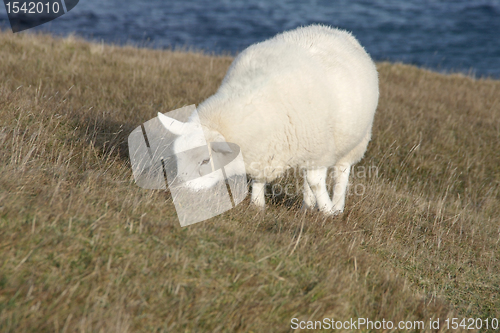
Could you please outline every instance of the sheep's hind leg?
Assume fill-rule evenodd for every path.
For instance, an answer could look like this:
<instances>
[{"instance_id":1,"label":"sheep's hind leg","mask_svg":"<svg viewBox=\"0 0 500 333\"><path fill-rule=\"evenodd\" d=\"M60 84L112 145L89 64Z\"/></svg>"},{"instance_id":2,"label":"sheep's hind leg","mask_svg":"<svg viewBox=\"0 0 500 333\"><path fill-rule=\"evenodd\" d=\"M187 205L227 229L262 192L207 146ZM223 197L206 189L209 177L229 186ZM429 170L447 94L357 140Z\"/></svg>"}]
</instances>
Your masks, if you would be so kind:
<instances>
[{"instance_id":1,"label":"sheep's hind leg","mask_svg":"<svg viewBox=\"0 0 500 333\"><path fill-rule=\"evenodd\" d=\"M266 208L265 207L265 188L266 184L265 181L257 180L254 179L252 182L252 187L251 202L259 208L262 209Z\"/></svg>"},{"instance_id":2,"label":"sheep's hind leg","mask_svg":"<svg viewBox=\"0 0 500 333\"><path fill-rule=\"evenodd\" d=\"M334 180L335 184L334 187L334 191L332 200L333 204L333 211L338 214L343 212L345 203L346 192L348 184L351 164L346 163L339 163L335 165L334 176Z\"/></svg>"},{"instance_id":3,"label":"sheep's hind leg","mask_svg":"<svg viewBox=\"0 0 500 333\"><path fill-rule=\"evenodd\" d=\"M329 196L326 186L327 168L323 168L307 170L307 181L316 199L319 210L328 215L331 215L335 213L332 209L333 208L333 204Z\"/></svg>"},{"instance_id":4,"label":"sheep's hind leg","mask_svg":"<svg viewBox=\"0 0 500 333\"><path fill-rule=\"evenodd\" d=\"M367 131L362 141L350 152L341 160L335 165L334 169L334 191L332 201L334 206L333 209L338 213L342 213L344 209L346 193L348 184L351 166L362 158L366 150L369 141L371 136L371 132Z\"/></svg>"},{"instance_id":5,"label":"sheep's hind leg","mask_svg":"<svg viewBox=\"0 0 500 333\"><path fill-rule=\"evenodd\" d=\"M313 209L316 205L316 199L310 187L306 178L304 178L304 185L303 183L304 190L303 194L304 194L302 209Z\"/></svg>"}]
</instances>

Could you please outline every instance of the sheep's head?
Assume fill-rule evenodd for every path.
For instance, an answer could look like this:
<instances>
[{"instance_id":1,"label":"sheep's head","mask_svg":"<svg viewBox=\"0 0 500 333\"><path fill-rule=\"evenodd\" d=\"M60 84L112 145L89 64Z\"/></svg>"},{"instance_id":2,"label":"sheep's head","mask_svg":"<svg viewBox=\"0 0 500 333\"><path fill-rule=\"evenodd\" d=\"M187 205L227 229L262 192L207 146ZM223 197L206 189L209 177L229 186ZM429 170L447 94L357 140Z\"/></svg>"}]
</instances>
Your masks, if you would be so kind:
<instances>
[{"instance_id":1,"label":"sheep's head","mask_svg":"<svg viewBox=\"0 0 500 333\"><path fill-rule=\"evenodd\" d=\"M163 126L169 131L178 136L174 142L173 148L177 161L177 181L182 182L187 187L194 190L198 190L207 189L214 186L220 181L224 181L222 172L214 172L222 167L225 162L234 155L233 151L225 141L222 135L201 125L196 117L192 117L186 122L182 122L158 113L158 117Z\"/></svg>"}]
</instances>

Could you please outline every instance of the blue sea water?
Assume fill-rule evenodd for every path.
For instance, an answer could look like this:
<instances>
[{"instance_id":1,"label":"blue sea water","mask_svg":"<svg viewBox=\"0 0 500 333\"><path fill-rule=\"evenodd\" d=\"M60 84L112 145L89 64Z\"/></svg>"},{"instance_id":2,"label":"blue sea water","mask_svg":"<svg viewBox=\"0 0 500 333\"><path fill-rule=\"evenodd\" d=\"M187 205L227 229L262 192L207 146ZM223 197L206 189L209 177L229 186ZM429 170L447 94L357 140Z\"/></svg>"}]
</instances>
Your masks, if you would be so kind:
<instances>
[{"instance_id":1,"label":"blue sea water","mask_svg":"<svg viewBox=\"0 0 500 333\"><path fill-rule=\"evenodd\" d=\"M173 48L188 47L217 54L226 53L236 54L251 44L268 38L282 31L313 23L320 23L342 28L352 32L375 60L400 61L443 72L463 72L476 75L500 78L500 0L373 0L369 1L287 0L185 0L181 1L161 0L81 0L75 8L60 18L31 30L36 31L47 31L61 36L73 33L88 39L121 44L127 43L156 48ZM0 28L10 28L5 10L0 9Z\"/></svg>"}]
</instances>

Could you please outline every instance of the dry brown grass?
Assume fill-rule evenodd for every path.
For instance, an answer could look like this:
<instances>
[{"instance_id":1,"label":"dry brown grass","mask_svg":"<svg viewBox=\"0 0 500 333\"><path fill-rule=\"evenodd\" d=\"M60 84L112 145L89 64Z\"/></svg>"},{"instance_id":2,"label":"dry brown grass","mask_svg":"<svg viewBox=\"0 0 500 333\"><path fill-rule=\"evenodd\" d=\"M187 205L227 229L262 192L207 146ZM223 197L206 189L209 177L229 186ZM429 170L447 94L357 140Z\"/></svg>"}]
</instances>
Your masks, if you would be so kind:
<instances>
[{"instance_id":1,"label":"dry brown grass","mask_svg":"<svg viewBox=\"0 0 500 333\"><path fill-rule=\"evenodd\" d=\"M169 193L139 189L133 182L127 154L126 138L132 129L156 115L189 104L198 103L216 91L232 58L92 44L71 38L59 40L43 35L0 33L0 183L0 330L6 332L133 332L137 331L180 332L289 332L291 318L321 320L325 317L346 320L359 317L391 321L460 317L500 318L499 240L500 190L500 81L477 80L459 75L442 75L400 64L379 63L381 96L370 148L360 166L378 168L378 176L353 175L353 184L367 188L364 195L349 195L344 215L326 219L317 213L303 213L299 211L300 197L275 197L264 214L258 214L246 202L217 218L180 229Z\"/></svg>"}]
</instances>

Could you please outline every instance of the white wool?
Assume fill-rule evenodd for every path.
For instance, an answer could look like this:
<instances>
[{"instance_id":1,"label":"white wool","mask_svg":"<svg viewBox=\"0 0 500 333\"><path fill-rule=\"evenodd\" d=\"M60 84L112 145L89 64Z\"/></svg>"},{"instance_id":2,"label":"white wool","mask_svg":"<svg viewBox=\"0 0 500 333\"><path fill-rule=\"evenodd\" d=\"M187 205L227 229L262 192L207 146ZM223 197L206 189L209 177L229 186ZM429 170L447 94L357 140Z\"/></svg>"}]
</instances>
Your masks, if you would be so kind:
<instances>
[{"instance_id":1,"label":"white wool","mask_svg":"<svg viewBox=\"0 0 500 333\"><path fill-rule=\"evenodd\" d=\"M379 96L377 71L373 61L353 36L349 32L318 25L314 25L285 32L263 42L250 46L235 58L217 92L198 106L197 111L208 142L225 140L240 145L247 174L255 180L252 196L253 202L260 206L264 204L263 194L255 191L262 191L264 184L277 178L288 168L304 168L310 171L309 184L305 184L305 205L313 205L317 202L320 209L329 214L343 210L347 181L345 173L337 177L333 204L325 194L326 168L336 166L341 167L344 171L362 158L371 135L371 128ZM190 142L188 133L178 141Z\"/></svg>"}]
</instances>

